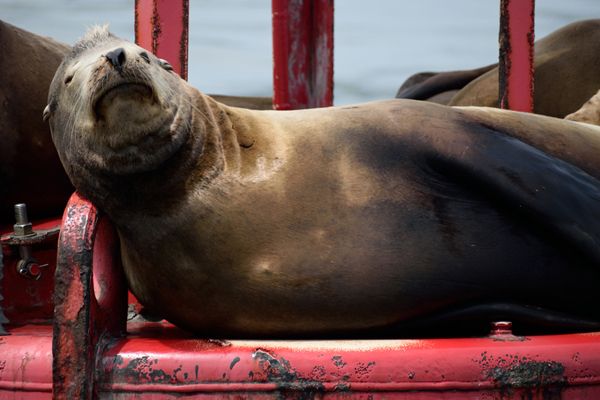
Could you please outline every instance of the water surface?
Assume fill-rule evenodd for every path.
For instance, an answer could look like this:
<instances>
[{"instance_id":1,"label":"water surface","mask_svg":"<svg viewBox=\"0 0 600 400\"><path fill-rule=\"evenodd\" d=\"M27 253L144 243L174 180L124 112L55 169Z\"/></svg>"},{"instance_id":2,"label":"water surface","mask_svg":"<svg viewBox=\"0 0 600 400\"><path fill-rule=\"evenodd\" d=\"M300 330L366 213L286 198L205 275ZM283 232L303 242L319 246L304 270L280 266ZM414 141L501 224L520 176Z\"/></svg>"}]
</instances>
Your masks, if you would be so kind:
<instances>
[{"instance_id":1,"label":"water surface","mask_svg":"<svg viewBox=\"0 0 600 400\"><path fill-rule=\"evenodd\" d=\"M335 0L335 104L345 104L392 97L401 83L413 73L428 70L434 71L469 68L486 65L497 60L499 0L370 0ZM270 95L272 90L272 58L270 0L190 0L190 36L189 81L204 92L244 95ZM90 25L109 23L113 32L122 37L133 40L134 0L0 0L0 18L18 26L72 44ZM600 17L600 0L536 0L536 37L541 37L571 21Z\"/></svg>"}]
</instances>

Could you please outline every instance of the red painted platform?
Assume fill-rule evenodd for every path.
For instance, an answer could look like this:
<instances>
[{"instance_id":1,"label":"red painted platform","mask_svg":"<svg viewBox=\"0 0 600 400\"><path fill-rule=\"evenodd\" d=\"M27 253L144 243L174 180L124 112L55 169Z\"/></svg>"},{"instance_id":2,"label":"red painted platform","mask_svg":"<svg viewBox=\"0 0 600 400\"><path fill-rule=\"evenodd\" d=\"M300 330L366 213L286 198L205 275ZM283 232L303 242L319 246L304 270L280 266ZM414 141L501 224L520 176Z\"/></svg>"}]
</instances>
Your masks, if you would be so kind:
<instances>
[{"instance_id":1,"label":"red painted platform","mask_svg":"<svg viewBox=\"0 0 600 400\"><path fill-rule=\"evenodd\" d=\"M305 341L215 341L196 339L167 323L129 323L127 336L110 340L100 352L95 371L95 395L99 398L121 399L140 398L148 399L261 398L345 398L384 399L593 399L600 398L600 333L521 337L507 336L461 339ZM27 325L10 329L11 335L0 338L0 399L52 399L52 329L50 325Z\"/></svg>"}]
</instances>

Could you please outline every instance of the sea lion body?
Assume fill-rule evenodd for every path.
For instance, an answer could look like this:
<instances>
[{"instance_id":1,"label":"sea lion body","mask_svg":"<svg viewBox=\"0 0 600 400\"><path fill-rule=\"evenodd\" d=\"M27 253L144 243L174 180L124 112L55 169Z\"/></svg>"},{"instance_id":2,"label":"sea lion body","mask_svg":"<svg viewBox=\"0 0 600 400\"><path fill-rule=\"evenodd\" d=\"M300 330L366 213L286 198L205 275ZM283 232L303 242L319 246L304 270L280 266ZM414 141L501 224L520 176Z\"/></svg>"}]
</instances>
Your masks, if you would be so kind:
<instances>
[{"instance_id":1,"label":"sea lion body","mask_svg":"<svg viewBox=\"0 0 600 400\"><path fill-rule=\"evenodd\" d=\"M399 98L419 100L425 100L441 104L448 104L453 97L470 82L491 70L497 67L497 63L487 66L470 70L463 70L443 72L425 72L414 74L405 81L398 90L395 97Z\"/></svg>"},{"instance_id":2,"label":"sea lion body","mask_svg":"<svg viewBox=\"0 0 600 400\"><path fill-rule=\"evenodd\" d=\"M61 214L68 199L74 189L64 171L52 142L48 126L43 122L41 117L46 101L48 89L54 73L68 51L67 46L54 40L25 31L2 21L0 23L0 110L0 224L14 224L13 204L25 202L29 207L29 217L34 218L54 217Z\"/></svg>"},{"instance_id":3,"label":"sea lion body","mask_svg":"<svg viewBox=\"0 0 600 400\"><path fill-rule=\"evenodd\" d=\"M600 89L600 74L597 69L600 64L600 19L594 19L575 22L564 27L537 41L535 45L534 64L534 112L540 114L562 118L578 109ZM457 106L472 105L498 107L498 69L495 68L469 83L447 104Z\"/></svg>"},{"instance_id":4,"label":"sea lion body","mask_svg":"<svg viewBox=\"0 0 600 400\"><path fill-rule=\"evenodd\" d=\"M143 304L179 325L200 334L226 336L281 337L403 332L423 321L478 307L510 318L541 307L573 321L598 321L598 241L600 230L592 221L600 212L599 167L591 155L600 149L600 128L571 122L484 109L457 109L412 101L395 100L354 106L297 111L255 111L225 106L200 93L160 65L140 48L100 31L88 34L59 68L49 93L51 131L66 170L77 189L106 212L117 227L121 241L123 264L131 289ZM71 97L83 87L79 104Z\"/></svg>"}]
</instances>

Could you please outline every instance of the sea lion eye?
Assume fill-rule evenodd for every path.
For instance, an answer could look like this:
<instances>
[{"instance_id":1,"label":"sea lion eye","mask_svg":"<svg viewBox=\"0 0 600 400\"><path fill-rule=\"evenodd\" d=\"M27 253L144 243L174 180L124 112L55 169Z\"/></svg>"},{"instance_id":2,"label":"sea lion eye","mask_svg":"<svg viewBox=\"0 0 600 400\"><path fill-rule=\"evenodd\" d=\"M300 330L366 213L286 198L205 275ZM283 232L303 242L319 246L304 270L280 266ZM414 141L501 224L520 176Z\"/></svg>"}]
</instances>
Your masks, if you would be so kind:
<instances>
[{"instance_id":1,"label":"sea lion eye","mask_svg":"<svg viewBox=\"0 0 600 400\"><path fill-rule=\"evenodd\" d=\"M145 52L141 52L140 55L140 57L146 61L148 63L150 63L150 59L148 54Z\"/></svg>"},{"instance_id":2,"label":"sea lion eye","mask_svg":"<svg viewBox=\"0 0 600 400\"><path fill-rule=\"evenodd\" d=\"M163 59L158 59L159 65L164 69L168 71L173 71L173 68L170 63Z\"/></svg>"}]
</instances>

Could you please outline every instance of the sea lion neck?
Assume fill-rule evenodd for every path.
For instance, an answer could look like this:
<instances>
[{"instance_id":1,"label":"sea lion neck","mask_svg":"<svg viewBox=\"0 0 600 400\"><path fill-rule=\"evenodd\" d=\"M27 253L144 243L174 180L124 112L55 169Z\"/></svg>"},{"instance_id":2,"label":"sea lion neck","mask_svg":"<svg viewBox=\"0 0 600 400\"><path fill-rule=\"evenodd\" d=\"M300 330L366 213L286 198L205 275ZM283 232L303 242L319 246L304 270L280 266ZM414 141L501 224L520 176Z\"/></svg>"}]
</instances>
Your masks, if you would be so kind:
<instances>
[{"instance_id":1,"label":"sea lion neck","mask_svg":"<svg viewBox=\"0 0 600 400\"><path fill-rule=\"evenodd\" d=\"M282 162L284 158L284 147L280 137L271 135L265 135L265 132L271 132L277 130L276 123L272 117L274 113L269 111L260 111L231 107L218 102L209 96L204 96L206 105L215 124L207 124L206 138L218 137L219 146L223 164L223 172L228 175L234 175L239 179L253 179L258 175L265 173L265 165L256 160L267 161L279 160L275 164Z\"/></svg>"}]
</instances>

